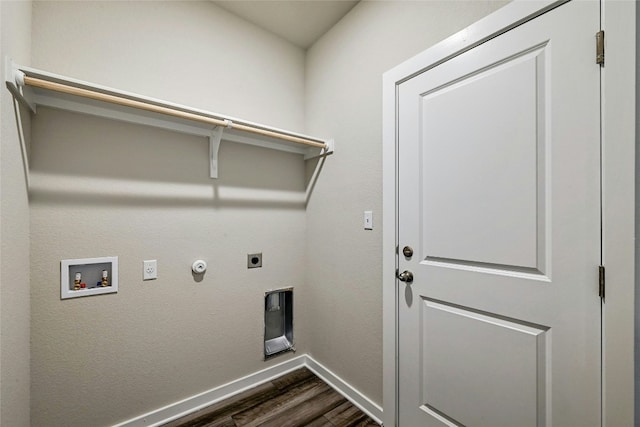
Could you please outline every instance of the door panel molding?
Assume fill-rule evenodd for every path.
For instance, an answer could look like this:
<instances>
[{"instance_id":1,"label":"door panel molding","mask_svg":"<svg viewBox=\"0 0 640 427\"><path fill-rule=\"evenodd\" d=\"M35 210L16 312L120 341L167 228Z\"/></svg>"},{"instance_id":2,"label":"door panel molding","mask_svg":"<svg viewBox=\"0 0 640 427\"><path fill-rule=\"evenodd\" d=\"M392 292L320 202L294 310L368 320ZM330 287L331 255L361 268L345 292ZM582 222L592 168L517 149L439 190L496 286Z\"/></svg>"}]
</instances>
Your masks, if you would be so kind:
<instances>
[{"instance_id":1,"label":"door panel molding","mask_svg":"<svg viewBox=\"0 0 640 427\"><path fill-rule=\"evenodd\" d=\"M445 417L462 425L482 426L515 425L522 427L536 427L542 425L550 425L550 414L546 410L546 400L550 393L549 368L551 345L551 327L532 324L528 322L428 298L422 298L422 333L424 341L424 357L422 394L423 409L432 416L437 415ZM488 383L495 383L500 376L511 378L490 394L469 392L467 380L472 376L478 376L476 387L482 389ZM496 399L500 400L503 411L496 413L490 404ZM468 412L469 401L474 401L471 405L483 411L479 414ZM528 402L533 399L538 401L538 408L529 408ZM432 369L429 365L451 367L451 370ZM516 360L517 369L506 363ZM496 353L497 348L506 348L505 352Z\"/></svg>"},{"instance_id":2,"label":"door panel molding","mask_svg":"<svg viewBox=\"0 0 640 427\"><path fill-rule=\"evenodd\" d=\"M544 45L542 49L538 46L503 57L487 57L473 50L428 72L430 83L438 86L422 94L420 115L423 123L420 131L421 147L420 158L425 166L421 182L421 193L425 194L421 206L422 251L425 259L436 258L453 260L457 264L488 264L515 269L534 269L544 276L550 248L545 229L550 218L547 201L549 190L545 171L549 171L548 158L546 112L549 108L545 82L549 71L546 65ZM500 117L501 126L497 128L491 125L495 117ZM467 62L481 63L470 71ZM448 115L449 107L457 112L454 118ZM489 247L484 244L490 238L493 244ZM457 58L466 59L460 64L455 63ZM443 191L442 182L447 183L447 191ZM457 76L458 72L466 73L462 79ZM459 169L465 170L470 175L461 174ZM468 99L478 100L469 104ZM491 108L479 107L490 104Z\"/></svg>"}]
</instances>

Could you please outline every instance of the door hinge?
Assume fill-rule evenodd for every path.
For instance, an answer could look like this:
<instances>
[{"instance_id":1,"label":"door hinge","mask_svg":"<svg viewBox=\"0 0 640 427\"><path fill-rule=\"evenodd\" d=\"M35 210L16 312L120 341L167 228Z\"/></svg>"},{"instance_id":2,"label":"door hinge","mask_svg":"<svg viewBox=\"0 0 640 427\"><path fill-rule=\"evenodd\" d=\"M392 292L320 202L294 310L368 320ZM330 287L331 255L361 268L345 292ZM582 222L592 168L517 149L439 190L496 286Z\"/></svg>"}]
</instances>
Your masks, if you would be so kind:
<instances>
[{"instance_id":1,"label":"door hinge","mask_svg":"<svg viewBox=\"0 0 640 427\"><path fill-rule=\"evenodd\" d=\"M600 298L604 301L605 297L605 267L601 265L599 267L599 294Z\"/></svg>"},{"instance_id":2,"label":"door hinge","mask_svg":"<svg viewBox=\"0 0 640 427\"><path fill-rule=\"evenodd\" d=\"M600 66L604 66L605 59L604 42L604 31L602 30L596 33L596 63L600 65Z\"/></svg>"}]
</instances>

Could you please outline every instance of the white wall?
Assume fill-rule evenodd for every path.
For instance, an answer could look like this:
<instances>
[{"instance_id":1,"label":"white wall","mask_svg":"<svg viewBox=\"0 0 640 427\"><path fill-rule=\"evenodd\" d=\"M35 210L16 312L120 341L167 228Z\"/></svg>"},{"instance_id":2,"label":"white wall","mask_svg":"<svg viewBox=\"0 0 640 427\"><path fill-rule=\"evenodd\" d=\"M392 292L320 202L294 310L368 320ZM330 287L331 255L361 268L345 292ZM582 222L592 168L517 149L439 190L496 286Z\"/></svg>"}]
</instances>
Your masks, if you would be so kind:
<instances>
[{"instance_id":1,"label":"white wall","mask_svg":"<svg viewBox=\"0 0 640 427\"><path fill-rule=\"evenodd\" d=\"M304 165L299 156L255 147L222 143L220 151L220 180L208 179L208 144L206 139L44 108L33 119L31 215L32 302L32 426L73 425L94 426L112 424L177 401L290 358L292 353L267 362L262 361L263 297L267 289L293 285L297 309L305 300L305 206ZM304 52L206 2L42 2L33 4L33 66L85 80L293 130L303 130ZM60 301L59 284L60 259L114 255L120 258L119 294ZM295 310L296 345L301 354L308 350L308 325L303 310ZM142 260L158 259L158 280L142 282ZM200 257L210 263L203 281L196 282L190 272L191 263ZM246 254L260 251L264 252L263 269L246 269Z\"/></svg>"},{"instance_id":2,"label":"white wall","mask_svg":"<svg viewBox=\"0 0 640 427\"><path fill-rule=\"evenodd\" d=\"M492 1L430 1L420 2L373 1L359 3L350 13L308 51L306 67L306 114L307 132L328 134L336 139L337 153L326 161L307 209L307 282L309 294L314 303L308 307L310 324L319 326L310 330L309 350L313 356L373 400L382 404L382 295L381 282L382 126L382 73L495 10L506 2ZM374 231L365 231L362 226L364 210L373 210Z\"/></svg>"},{"instance_id":3,"label":"white wall","mask_svg":"<svg viewBox=\"0 0 640 427\"><path fill-rule=\"evenodd\" d=\"M21 427L30 425L30 413L29 400L30 390L29 319L30 313L29 290L29 212L26 183L16 117L11 95L5 87L4 60L6 55L26 64L30 62L31 26L31 1L0 1L0 57L2 64L0 79L3 83L0 89L0 425Z\"/></svg>"}]
</instances>

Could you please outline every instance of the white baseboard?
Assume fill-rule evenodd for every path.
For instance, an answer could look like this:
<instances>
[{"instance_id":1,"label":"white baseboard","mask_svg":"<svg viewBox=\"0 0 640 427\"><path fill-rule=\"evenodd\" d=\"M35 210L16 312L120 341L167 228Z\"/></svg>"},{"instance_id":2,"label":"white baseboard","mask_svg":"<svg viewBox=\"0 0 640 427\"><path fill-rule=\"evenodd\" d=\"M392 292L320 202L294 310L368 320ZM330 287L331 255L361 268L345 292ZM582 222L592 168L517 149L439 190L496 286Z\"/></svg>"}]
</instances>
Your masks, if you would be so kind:
<instances>
[{"instance_id":1,"label":"white baseboard","mask_svg":"<svg viewBox=\"0 0 640 427\"><path fill-rule=\"evenodd\" d=\"M199 394L190 397L126 421L113 426L115 427L156 427L204 408L225 399L290 372L305 366L305 354L230 382Z\"/></svg>"},{"instance_id":2,"label":"white baseboard","mask_svg":"<svg viewBox=\"0 0 640 427\"><path fill-rule=\"evenodd\" d=\"M155 410L118 424L113 427L156 427L204 408L225 399L293 371L302 367L306 367L360 409L380 424L382 417L382 408L376 404L339 377L309 356L305 354L246 376L223 385Z\"/></svg>"},{"instance_id":3,"label":"white baseboard","mask_svg":"<svg viewBox=\"0 0 640 427\"><path fill-rule=\"evenodd\" d=\"M335 374L308 355L304 355L306 367L347 399L353 404L380 424L382 424L383 409L379 406Z\"/></svg>"}]
</instances>

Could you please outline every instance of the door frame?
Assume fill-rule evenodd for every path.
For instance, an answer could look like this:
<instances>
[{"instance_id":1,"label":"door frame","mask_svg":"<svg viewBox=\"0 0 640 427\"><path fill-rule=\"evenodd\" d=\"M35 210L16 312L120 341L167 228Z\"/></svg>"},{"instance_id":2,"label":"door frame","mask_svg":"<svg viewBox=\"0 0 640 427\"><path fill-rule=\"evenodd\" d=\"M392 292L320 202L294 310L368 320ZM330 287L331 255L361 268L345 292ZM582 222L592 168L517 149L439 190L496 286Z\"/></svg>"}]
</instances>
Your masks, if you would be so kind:
<instances>
[{"instance_id":1,"label":"door frame","mask_svg":"<svg viewBox=\"0 0 640 427\"><path fill-rule=\"evenodd\" d=\"M602 427L630 426L634 424L634 301L636 253L635 249L636 197L636 102L640 100L636 83L636 23L640 10L633 1L601 0L601 27L605 32L605 53L607 60L601 71L602 187L602 263L606 269L606 298L602 309ZM397 152L396 110L398 85L412 77L554 8L568 0L545 0L538 2L515 1L388 71L383 76L383 377L383 420L386 427L396 426L398 417L397 314L396 270L398 265ZM594 67L595 63L595 32L599 29L594 29ZM594 279L594 292L597 292L597 284ZM597 265L593 277L597 278Z\"/></svg>"}]
</instances>

